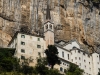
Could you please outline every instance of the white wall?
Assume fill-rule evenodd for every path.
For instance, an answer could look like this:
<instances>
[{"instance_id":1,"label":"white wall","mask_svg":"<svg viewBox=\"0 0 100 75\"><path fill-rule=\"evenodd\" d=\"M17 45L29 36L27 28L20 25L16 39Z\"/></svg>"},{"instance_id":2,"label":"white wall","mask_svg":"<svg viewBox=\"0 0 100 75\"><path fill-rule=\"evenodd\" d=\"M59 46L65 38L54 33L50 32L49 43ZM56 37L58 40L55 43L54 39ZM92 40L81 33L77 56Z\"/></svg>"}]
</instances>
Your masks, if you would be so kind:
<instances>
[{"instance_id":1,"label":"white wall","mask_svg":"<svg viewBox=\"0 0 100 75\"><path fill-rule=\"evenodd\" d=\"M100 59L99 54L95 53L92 54L93 67L94 75L97 75L99 71L100 65Z\"/></svg>"},{"instance_id":2,"label":"white wall","mask_svg":"<svg viewBox=\"0 0 100 75\"><path fill-rule=\"evenodd\" d=\"M44 45L45 42L43 38L29 35L18 33L17 38L16 40L15 38L11 45L12 46L16 47L15 46L16 42L17 44L16 48L16 52L15 56L18 56L16 57L21 58L21 55L25 56L25 58L33 57L31 58L34 59L33 62L36 62L36 59L39 57L38 52L40 52L42 57L44 57L45 43ZM24 44L26 45L21 45L21 41L26 43ZM25 51L25 53L21 52L21 49L24 49ZM25 35L25 38L21 38L21 35ZM41 47L42 48L37 48L37 45L40 45ZM40 38L40 41L38 41L38 38Z\"/></svg>"}]
</instances>

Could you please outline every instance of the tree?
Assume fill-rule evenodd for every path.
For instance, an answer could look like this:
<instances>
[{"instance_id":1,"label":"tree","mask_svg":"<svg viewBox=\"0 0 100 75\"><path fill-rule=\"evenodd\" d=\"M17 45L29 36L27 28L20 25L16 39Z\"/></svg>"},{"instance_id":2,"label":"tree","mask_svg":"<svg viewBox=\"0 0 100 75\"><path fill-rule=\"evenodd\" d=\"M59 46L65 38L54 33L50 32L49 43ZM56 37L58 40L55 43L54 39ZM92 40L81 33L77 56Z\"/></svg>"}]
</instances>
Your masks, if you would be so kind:
<instances>
[{"instance_id":1,"label":"tree","mask_svg":"<svg viewBox=\"0 0 100 75\"><path fill-rule=\"evenodd\" d=\"M77 65L71 63L67 72L66 71L66 75L83 75L83 70L78 67Z\"/></svg>"},{"instance_id":2,"label":"tree","mask_svg":"<svg viewBox=\"0 0 100 75\"><path fill-rule=\"evenodd\" d=\"M47 66L47 62L46 58L40 58L37 60L37 64L34 71L35 71L34 74L45 75L63 75L56 69L49 69Z\"/></svg>"},{"instance_id":3,"label":"tree","mask_svg":"<svg viewBox=\"0 0 100 75\"><path fill-rule=\"evenodd\" d=\"M52 70L55 64L60 64L60 61L58 57L58 49L53 45L48 45L48 49L45 50L45 53L47 57L46 56L48 64L51 65L51 68Z\"/></svg>"},{"instance_id":4,"label":"tree","mask_svg":"<svg viewBox=\"0 0 100 75\"><path fill-rule=\"evenodd\" d=\"M14 70L18 70L20 66L19 63L18 59L13 57L15 50L16 49L4 48L0 48L0 67L3 73L3 71L5 71L9 72Z\"/></svg>"},{"instance_id":5,"label":"tree","mask_svg":"<svg viewBox=\"0 0 100 75\"><path fill-rule=\"evenodd\" d=\"M98 75L100 75L100 72L98 72Z\"/></svg>"}]
</instances>

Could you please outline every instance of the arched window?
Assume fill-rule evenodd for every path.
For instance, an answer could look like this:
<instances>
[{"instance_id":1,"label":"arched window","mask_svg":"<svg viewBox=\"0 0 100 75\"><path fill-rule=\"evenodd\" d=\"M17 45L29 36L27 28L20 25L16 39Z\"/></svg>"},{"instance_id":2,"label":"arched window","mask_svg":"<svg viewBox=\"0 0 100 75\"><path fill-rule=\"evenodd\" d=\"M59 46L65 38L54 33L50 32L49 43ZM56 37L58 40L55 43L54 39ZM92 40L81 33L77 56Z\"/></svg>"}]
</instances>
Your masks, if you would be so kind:
<instances>
[{"instance_id":1,"label":"arched window","mask_svg":"<svg viewBox=\"0 0 100 75\"><path fill-rule=\"evenodd\" d=\"M63 71L63 69L64 68L60 67L60 71Z\"/></svg>"},{"instance_id":2,"label":"arched window","mask_svg":"<svg viewBox=\"0 0 100 75\"><path fill-rule=\"evenodd\" d=\"M48 29L48 25L46 25L46 29Z\"/></svg>"},{"instance_id":3,"label":"arched window","mask_svg":"<svg viewBox=\"0 0 100 75\"><path fill-rule=\"evenodd\" d=\"M52 29L52 25L50 23L50 29Z\"/></svg>"}]
</instances>

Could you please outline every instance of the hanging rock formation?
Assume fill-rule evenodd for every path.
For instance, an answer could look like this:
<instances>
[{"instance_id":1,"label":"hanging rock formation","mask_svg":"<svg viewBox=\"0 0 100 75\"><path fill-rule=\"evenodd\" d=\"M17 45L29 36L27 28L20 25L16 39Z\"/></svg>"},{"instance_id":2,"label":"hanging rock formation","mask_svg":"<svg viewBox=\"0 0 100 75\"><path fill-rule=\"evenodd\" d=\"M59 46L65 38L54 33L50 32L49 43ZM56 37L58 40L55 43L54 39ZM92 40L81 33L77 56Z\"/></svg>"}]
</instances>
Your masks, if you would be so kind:
<instances>
[{"instance_id":1,"label":"hanging rock formation","mask_svg":"<svg viewBox=\"0 0 100 75\"><path fill-rule=\"evenodd\" d=\"M55 40L64 40L68 41L69 40L76 39L82 44L88 45L89 46L93 46L94 48L99 44L100 38L100 20L99 3L96 4L91 2L92 1L84 0L50 0L49 3L50 3L51 15L51 19L52 21L55 25ZM1 46L7 46L8 42L10 41L12 36L13 36L16 31L20 31L21 27L27 26L28 29L30 33L36 32L42 29L43 28L43 24L45 20L46 14L46 8L47 0L0 0L0 41L2 42L0 45ZM7 37L3 38L2 33L4 36L4 33Z\"/></svg>"}]
</instances>

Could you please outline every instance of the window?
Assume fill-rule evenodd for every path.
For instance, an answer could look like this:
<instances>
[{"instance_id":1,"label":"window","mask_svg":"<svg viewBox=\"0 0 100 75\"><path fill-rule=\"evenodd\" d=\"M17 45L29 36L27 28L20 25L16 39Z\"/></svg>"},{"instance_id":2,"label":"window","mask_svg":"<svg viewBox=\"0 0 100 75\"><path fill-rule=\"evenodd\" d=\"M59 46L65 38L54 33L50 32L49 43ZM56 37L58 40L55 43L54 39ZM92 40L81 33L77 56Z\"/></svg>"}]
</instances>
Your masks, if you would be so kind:
<instances>
[{"instance_id":1,"label":"window","mask_svg":"<svg viewBox=\"0 0 100 75\"><path fill-rule=\"evenodd\" d=\"M91 72L91 68L89 68L90 70Z\"/></svg>"},{"instance_id":2,"label":"window","mask_svg":"<svg viewBox=\"0 0 100 75\"><path fill-rule=\"evenodd\" d=\"M21 45L26 45L24 44L26 43L21 41Z\"/></svg>"},{"instance_id":3,"label":"window","mask_svg":"<svg viewBox=\"0 0 100 75\"><path fill-rule=\"evenodd\" d=\"M89 63L90 65L90 62Z\"/></svg>"},{"instance_id":4,"label":"window","mask_svg":"<svg viewBox=\"0 0 100 75\"><path fill-rule=\"evenodd\" d=\"M90 55L87 56L90 58Z\"/></svg>"},{"instance_id":5,"label":"window","mask_svg":"<svg viewBox=\"0 0 100 75\"><path fill-rule=\"evenodd\" d=\"M86 69L86 66L85 67Z\"/></svg>"},{"instance_id":6,"label":"window","mask_svg":"<svg viewBox=\"0 0 100 75\"><path fill-rule=\"evenodd\" d=\"M62 57L64 57L64 52L62 52Z\"/></svg>"},{"instance_id":7,"label":"window","mask_svg":"<svg viewBox=\"0 0 100 75\"><path fill-rule=\"evenodd\" d=\"M37 48L41 48L41 45L37 45Z\"/></svg>"},{"instance_id":8,"label":"window","mask_svg":"<svg viewBox=\"0 0 100 75\"><path fill-rule=\"evenodd\" d=\"M99 62L96 63L99 64Z\"/></svg>"},{"instance_id":9,"label":"window","mask_svg":"<svg viewBox=\"0 0 100 75\"><path fill-rule=\"evenodd\" d=\"M50 23L50 29L52 29L52 25Z\"/></svg>"},{"instance_id":10,"label":"window","mask_svg":"<svg viewBox=\"0 0 100 75\"><path fill-rule=\"evenodd\" d=\"M81 66L81 62L79 65Z\"/></svg>"},{"instance_id":11,"label":"window","mask_svg":"<svg viewBox=\"0 0 100 75\"><path fill-rule=\"evenodd\" d=\"M69 53L68 55L68 60L69 58Z\"/></svg>"},{"instance_id":12,"label":"window","mask_svg":"<svg viewBox=\"0 0 100 75\"><path fill-rule=\"evenodd\" d=\"M63 69L64 68L60 67L60 71L63 71Z\"/></svg>"},{"instance_id":13,"label":"window","mask_svg":"<svg viewBox=\"0 0 100 75\"><path fill-rule=\"evenodd\" d=\"M73 63L73 59L71 59L72 61Z\"/></svg>"},{"instance_id":14,"label":"window","mask_svg":"<svg viewBox=\"0 0 100 75\"><path fill-rule=\"evenodd\" d=\"M77 57L75 57L75 60L77 60Z\"/></svg>"},{"instance_id":15,"label":"window","mask_svg":"<svg viewBox=\"0 0 100 75\"><path fill-rule=\"evenodd\" d=\"M68 70L64 69L64 73L68 72L66 71Z\"/></svg>"},{"instance_id":16,"label":"window","mask_svg":"<svg viewBox=\"0 0 100 75\"><path fill-rule=\"evenodd\" d=\"M86 60L83 61L86 62Z\"/></svg>"},{"instance_id":17,"label":"window","mask_svg":"<svg viewBox=\"0 0 100 75\"><path fill-rule=\"evenodd\" d=\"M22 58L24 61L25 57L26 56L21 56L21 60Z\"/></svg>"},{"instance_id":18,"label":"window","mask_svg":"<svg viewBox=\"0 0 100 75\"><path fill-rule=\"evenodd\" d=\"M41 56L41 54L42 53L38 52L38 56Z\"/></svg>"},{"instance_id":19,"label":"window","mask_svg":"<svg viewBox=\"0 0 100 75\"><path fill-rule=\"evenodd\" d=\"M21 35L21 38L25 38L25 35Z\"/></svg>"},{"instance_id":20,"label":"window","mask_svg":"<svg viewBox=\"0 0 100 75\"><path fill-rule=\"evenodd\" d=\"M20 50L22 51L20 52L25 53L25 50L23 49Z\"/></svg>"},{"instance_id":21,"label":"window","mask_svg":"<svg viewBox=\"0 0 100 75\"><path fill-rule=\"evenodd\" d=\"M40 41L40 38L38 38L38 41Z\"/></svg>"},{"instance_id":22,"label":"window","mask_svg":"<svg viewBox=\"0 0 100 75\"><path fill-rule=\"evenodd\" d=\"M81 60L81 58L79 56L79 60Z\"/></svg>"},{"instance_id":23,"label":"window","mask_svg":"<svg viewBox=\"0 0 100 75\"><path fill-rule=\"evenodd\" d=\"M80 51L78 49L78 53L80 53Z\"/></svg>"},{"instance_id":24,"label":"window","mask_svg":"<svg viewBox=\"0 0 100 75\"><path fill-rule=\"evenodd\" d=\"M46 26L46 29L48 29L48 23Z\"/></svg>"},{"instance_id":25,"label":"window","mask_svg":"<svg viewBox=\"0 0 100 75\"><path fill-rule=\"evenodd\" d=\"M85 55L85 53L82 54Z\"/></svg>"}]
</instances>

